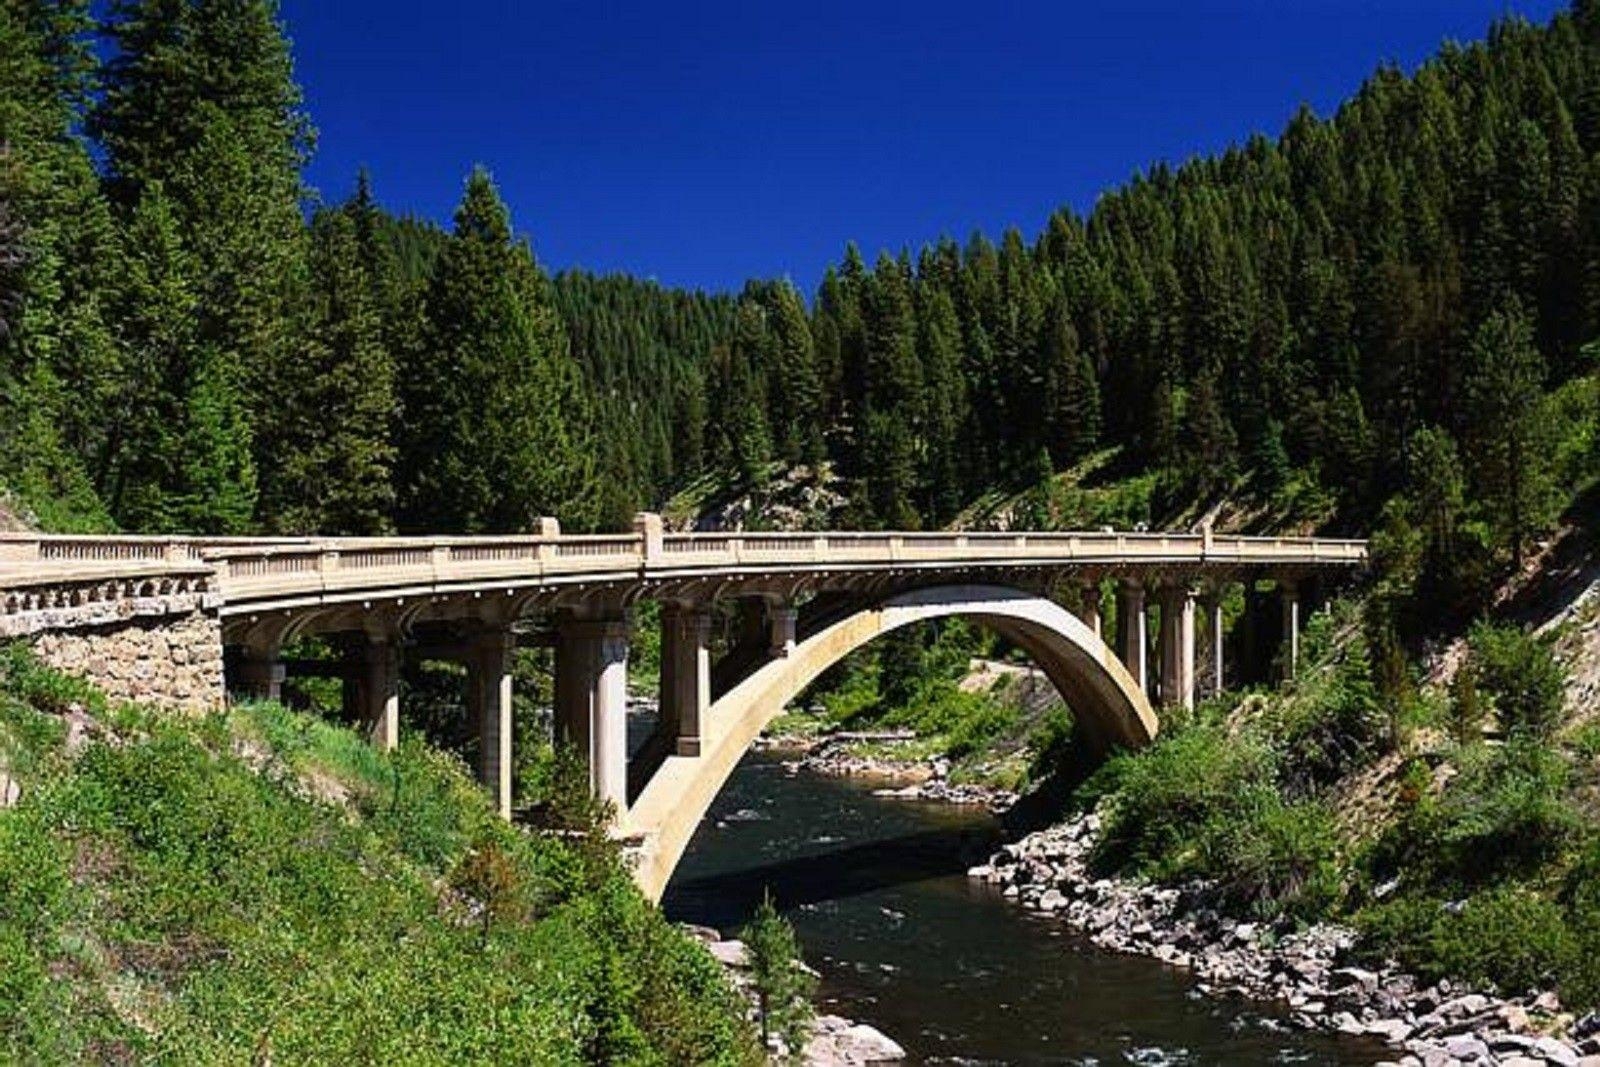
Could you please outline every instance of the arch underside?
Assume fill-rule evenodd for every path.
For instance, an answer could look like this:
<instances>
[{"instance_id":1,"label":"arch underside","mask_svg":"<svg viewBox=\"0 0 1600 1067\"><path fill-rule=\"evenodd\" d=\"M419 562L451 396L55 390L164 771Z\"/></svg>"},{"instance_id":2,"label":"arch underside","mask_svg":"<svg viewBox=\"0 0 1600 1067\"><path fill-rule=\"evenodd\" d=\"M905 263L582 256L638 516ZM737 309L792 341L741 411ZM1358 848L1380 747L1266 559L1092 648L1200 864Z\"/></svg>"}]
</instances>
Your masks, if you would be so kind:
<instances>
[{"instance_id":1,"label":"arch underside","mask_svg":"<svg viewBox=\"0 0 1600 1067\"><path fill-rule=\"evenodd\" d=\"M755 738L796 697L826 669L875 638L912 623L955 616L973 619L1024 648L1071 706L1083 743L1099 752L1144 746L1156 736L1157 720L1144 693L1111 649L1087 626L1061 606L1036 595L1001 586L965 585L926 588L901 594L824 627L799 642L789 656L766 661L722 695L709 708L702 725L700 757L667 757L620 821L619 832L640 842L634 878L650 899L659 899L692 835L714 799Z\"/></svg>"}]
</instances>

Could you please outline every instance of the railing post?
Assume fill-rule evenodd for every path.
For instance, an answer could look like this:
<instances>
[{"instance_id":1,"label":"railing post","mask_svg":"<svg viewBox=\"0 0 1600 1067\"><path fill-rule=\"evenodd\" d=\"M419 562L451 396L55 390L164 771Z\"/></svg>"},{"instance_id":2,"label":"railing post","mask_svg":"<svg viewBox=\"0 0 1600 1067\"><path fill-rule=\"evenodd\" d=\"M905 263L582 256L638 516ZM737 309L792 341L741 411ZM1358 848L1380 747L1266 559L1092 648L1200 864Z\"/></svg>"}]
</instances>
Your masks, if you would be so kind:
<instances>
[{"instance_id":1,"label":"railing post","mask_svg":"<svg viewBox=\"0 0 1600 1067\"><path fill-rule=\"evenodd\" d=\"M36 538L30 539L0 540L0 561L11 562L30 562L37 561L41 556L42 541Z\"/></svg>"},{"instance_id":2,"label":"railing post","mask_svg":"<svg viewBox=\"0 0 1600 1067\"><path fill-rule=\"evenodd\" d=\"M546 516L540 518L537 523L536 533L540 541L537 547L537 556L540 561L549 562L557 558L557 546L556 541L561 537L561 527L558 519Z\"/></svg>"},{"instance_id":3,"label":"railing post","mask_svg":"<svg viewBox=\"0 0 1600 1067\"><path fill-rule=\"evenodd\" d=\"M640 512L635 515L633 525L634 532L641 540L641 552L644 562L648 564L659 562L664 553L664 530L662 518L658 513Z\"/></svg>"}]
</instances>

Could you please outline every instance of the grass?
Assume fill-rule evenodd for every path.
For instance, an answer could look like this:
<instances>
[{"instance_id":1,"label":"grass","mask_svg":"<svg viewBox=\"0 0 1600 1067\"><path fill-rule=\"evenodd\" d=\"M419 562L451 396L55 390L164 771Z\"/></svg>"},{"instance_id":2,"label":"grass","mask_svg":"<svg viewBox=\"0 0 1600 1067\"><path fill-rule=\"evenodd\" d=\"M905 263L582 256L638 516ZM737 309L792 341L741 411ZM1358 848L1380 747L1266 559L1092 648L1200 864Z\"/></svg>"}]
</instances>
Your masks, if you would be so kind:
<instances>
[{"instance_id":1,"label":"grass","mask_svg":"<svg viewBox=\"0 0 1600 1067\"><path fill-rule=\"evenodd\" d=\"M46 670L13 646L0 651L0 759L22 786L19 802L0 814L0 1060L12 1062L301 1062L758 1063L740 1003L711 957L668 926L631 886L613 850L528 834L498 821L457 760L414 740L390 756L377 753L348 731L266 704L199 719L173 719L108 703L90 688ZM88 716L90 736L70 748L61 712L79 709Z\"/></svg>"}]
</instances>

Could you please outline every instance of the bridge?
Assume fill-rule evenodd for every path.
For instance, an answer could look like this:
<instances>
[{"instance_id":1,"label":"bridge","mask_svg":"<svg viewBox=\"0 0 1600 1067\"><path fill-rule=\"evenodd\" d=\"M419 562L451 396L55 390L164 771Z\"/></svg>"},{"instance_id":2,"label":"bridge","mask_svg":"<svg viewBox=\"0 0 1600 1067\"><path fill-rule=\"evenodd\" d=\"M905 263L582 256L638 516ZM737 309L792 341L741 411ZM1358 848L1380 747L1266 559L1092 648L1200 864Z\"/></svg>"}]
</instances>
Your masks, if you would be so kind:
<instances>
[{"instance_id":1,"label":"bridge","mask_svg":"<svg viewBox=\"0 0 1600 1067\"><path fill-rule=\"evenodd\" d=\"M568 536L549 518L528 536L293 539L0 536L0 636L28 639L46 660L89 677L115 695L188 709L219 705L226 695L274 700L293 674L339 678L346 707L385 749L398 743L403 659L444 660L465 665L465 703L478 737L478 774L503 817L512 808L512 662L518 645L554 646L554 733L584 757L594 792L615 807L615 832L637 843L636 879L657 898L713 797L762 728L827 668L877 636L919 621L956 616L977 620L1031 655L1073 709L1082 743L1097 751L1146 744L1158 731L1158 706L1192 706L1198 693L1261 674L1268 659L1291 674L1297 661L1302 606L1320 584L1365 563L1362 541L1172 533L666 533L658 515L641 514L629 534ZM660 709L655 734L629 759L627 675L635 607L645 600L661 605ZM1225 654L1224 594L1235 585L1247 592L1236 658ZM288 654L298 639L323 636L340 654L333 660L302 660ZM1277 656L1262 651L1266 634L1276 637ZM1196 651L1201 630L1207 638L1203 663Z\"/></svg>"}]
</instances>

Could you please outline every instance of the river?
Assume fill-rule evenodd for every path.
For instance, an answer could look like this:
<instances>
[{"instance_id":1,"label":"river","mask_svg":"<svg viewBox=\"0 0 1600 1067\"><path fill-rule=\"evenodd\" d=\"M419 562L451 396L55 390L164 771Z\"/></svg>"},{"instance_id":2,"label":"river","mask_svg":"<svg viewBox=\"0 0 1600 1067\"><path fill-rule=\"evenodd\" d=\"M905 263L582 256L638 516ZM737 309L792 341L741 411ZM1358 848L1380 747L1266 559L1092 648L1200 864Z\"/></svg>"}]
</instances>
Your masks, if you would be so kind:
<instances>
[{"instance_id":1,"label":"river","mask_svg":"<svg viewBox=\"0 0 1600 1067\"><path fill-rule=\"evenodd\" d=\"M819 1008L871 1023L902 1043L915 1062L1065 1064L1372 1064L1383 1050L1369 1041L1277 1030L1271 1011L1241 1001L1201 997L1183 974L1148 959L1119 956L1095 948L1048 919L1029 915L963 873L990 853L1000 834L993 818L978 810L874 797L867 783L786 772L776 754L754 752L740 765L693 840L662 903L671 919L717 927L732 937L768 888L795 927L809 962L822 973Z\"/></svg>"}]
</instances>

